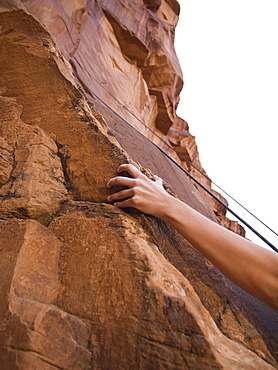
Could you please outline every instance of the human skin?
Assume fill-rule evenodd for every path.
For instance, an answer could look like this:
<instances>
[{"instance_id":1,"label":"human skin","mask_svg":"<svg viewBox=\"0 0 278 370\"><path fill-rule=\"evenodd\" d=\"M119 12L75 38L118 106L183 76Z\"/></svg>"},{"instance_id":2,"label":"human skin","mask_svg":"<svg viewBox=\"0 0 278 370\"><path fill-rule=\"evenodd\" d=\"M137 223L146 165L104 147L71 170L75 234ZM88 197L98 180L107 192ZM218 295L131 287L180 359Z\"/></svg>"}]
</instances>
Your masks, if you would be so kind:
<instances>
[{"instance_id":1,"label":"human skin","mask_svg":"<svg viewBox=\"0 0 278 370\"><path fill-rule=\"evenodd\" d=\"M167 222L173 227L232 281L244 290L278 311L278 254L257 245L210 220L167 192L162 185L162 180L156 176L151 180L141 173L137 168L130 164L123 164L117 170L118 175L108 181L107 187L122 186L126 188L108 196L107 200L120 208L133 207L144 213L155 216ZM124 171L128 172L132 177L119 176Z\"/></svg>"}]
</instances>

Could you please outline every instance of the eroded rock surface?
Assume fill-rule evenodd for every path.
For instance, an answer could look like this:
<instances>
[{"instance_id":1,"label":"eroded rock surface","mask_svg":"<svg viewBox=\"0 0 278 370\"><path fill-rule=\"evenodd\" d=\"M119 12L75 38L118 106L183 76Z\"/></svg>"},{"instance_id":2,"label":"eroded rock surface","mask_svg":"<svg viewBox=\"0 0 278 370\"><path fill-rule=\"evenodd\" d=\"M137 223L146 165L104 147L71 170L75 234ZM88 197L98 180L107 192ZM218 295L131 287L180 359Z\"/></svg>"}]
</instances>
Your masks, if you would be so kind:
<instances>
[{"instance_id":1,"label":"eroded rock surface","mask_svg":"<svg viewBox=\"0 0 278 370\"><path fill-rule=\"evenodd\" d=\"M1 176L2 180L2 186L0 190L0 217L5 218L9 217L32 218L46 225L59 208L60 204L66 197L67 193L62 166L58 153L58 149L54 141L39 127L32 127L23 123L20 119L21 110L13 98L0 97L0 109L1 113L0 122L0 132L3 152L1 159L3 171Z\"/></svg>"},{"instance_id":2,"label":"eroded rock surface","mask_svg":"<svg viewBox=\"0 0 278 370\"><path fill-rule=\"evenodd\" d=\"M266 369L277 368L278 317L276 312L238 289L172 229L163 222L133 210L118 210L105 202L109 191L105 184L121 163L134 161L138 168L151 177L153 172L162 177L175 194L201 213L214 220L225 217L222 209L216 209L190 180L146 138L148 131L133 115L148 123L160 137L164 137L187 158L199 166L196 144L185 121L174 115L181 83L181 73L173 48L174 28L178 18L179 6L175 0L135 1L15 1L9 0L0 3L0 245L0 348L1 366L5 369L183 369ZM127 107L132 114L116 101L112 95ZM132 125L127 125L120 116L127 118ZM103 101L96 99L97 92ZM101 86L95 79L100 78Z\"/></svg>"},{"instance_id":3,"label":"eroded rock surface","mask_svg":"<svg viewBox=\"0 0 278 370\"><path fill-rule=\"evenodd\" d=\"M61 243L49 230L33 220L14 220L0 221L1 269L1 327L0 331L1 349L1 368L6 369L52 369L57 367L67 369L89 369L91 365L91 353L88 348L89 338L89 329L82 320L63 311L54 305L59 289L59 271L58 266Z\"/></svg>"},{"instance_id":4,"label":"eroded rock surface","mask_svg":"<svg viewBox=\"0 0 278 370\"><path fill-rule=\"evenodd\" d=\"M103 102L142 133L159 145L206 187L211 188L211 181L199 173L205 171L201 165L195 138L190 134L188 124L176 114L176 109L179 102L179 94L183 86L182 73L174 48L174 33L180 9L179 3L175 0L135 0L129 1L125 0L115 1L108 0L92 1L67 1L44 0L43 8L40 0L21 0L27 9L45 24L65 57L71 64L79 83L85 90L88 98L95 104L95 99ZM205 192L202 192L223 225L244 236L244 230L236 222L232 222L226 218L226 211L223 206L219 213L219 204Z\"/></svg>"}]
</instances>

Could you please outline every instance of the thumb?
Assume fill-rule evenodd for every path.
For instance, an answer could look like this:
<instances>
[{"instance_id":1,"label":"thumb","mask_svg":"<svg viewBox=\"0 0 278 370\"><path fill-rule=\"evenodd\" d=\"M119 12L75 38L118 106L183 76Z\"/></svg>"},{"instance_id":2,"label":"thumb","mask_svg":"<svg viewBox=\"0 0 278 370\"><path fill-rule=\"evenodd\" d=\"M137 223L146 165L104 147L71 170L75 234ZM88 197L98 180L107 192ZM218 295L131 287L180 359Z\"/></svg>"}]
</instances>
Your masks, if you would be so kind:
<instances>
[{"instance_id":1,"label":"thumb","mask_svg":"<svg viewBox=\"0 0 278 370\"><path fill-rule=\"evenodd\" d=\"M159 177L155 175L154 174L153 178L155 182L156 183L161 186L163 186L163 180Z\"/></svg>"}]
</instances>

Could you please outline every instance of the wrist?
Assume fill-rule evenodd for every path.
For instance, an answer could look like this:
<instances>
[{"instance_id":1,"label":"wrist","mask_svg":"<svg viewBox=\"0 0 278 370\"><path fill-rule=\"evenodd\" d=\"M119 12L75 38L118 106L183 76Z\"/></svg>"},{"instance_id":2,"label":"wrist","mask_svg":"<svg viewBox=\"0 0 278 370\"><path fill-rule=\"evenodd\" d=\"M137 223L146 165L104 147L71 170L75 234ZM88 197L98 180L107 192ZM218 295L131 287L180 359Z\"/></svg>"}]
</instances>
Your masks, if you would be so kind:
<instances>
[{"instance_id":1,"label":"wrist","mask_svg":"<svg viewBox=\"0 0 278 370\"><path fill-rule=\"evenodd\" d=\"M176 214L177 214L180 204L184 204L182 202L168 193L166 193L164 198L155 216L169 223L171 223L170 221L174 219Z\"/></svg>"}]
</instances>

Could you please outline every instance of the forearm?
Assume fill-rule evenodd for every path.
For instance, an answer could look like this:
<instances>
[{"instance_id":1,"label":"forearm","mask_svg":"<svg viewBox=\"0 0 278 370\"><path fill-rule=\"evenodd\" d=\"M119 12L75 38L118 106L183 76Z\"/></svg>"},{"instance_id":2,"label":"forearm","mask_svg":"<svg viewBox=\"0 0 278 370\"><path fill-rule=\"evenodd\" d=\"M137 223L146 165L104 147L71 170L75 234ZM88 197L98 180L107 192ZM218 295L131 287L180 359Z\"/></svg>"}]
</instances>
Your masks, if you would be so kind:
<instances>
[{"instance_id":1,"label":"forearm","mask_svg":"<svg viewBox=\"0 0 278 370\"><path fill-rule=\"evenodd\" d=\"M184 203L172 197L167 199L166 205L159 216L173 227L217 267L230 279L244 290L260 299L274 308L278 309L278 256L272 252L263 248L228 230L198 213Z\"/></svg>"},{"instance_id":2,"label":"forearm","mask_svg":"<svg viewBox=\"0 0 278 370\"><path fill-rule=\"evenodd\" d=\"M243 289L274 308L278 310L278 255L255 244L222 227L216 223L208 219L197 212L184 203L173 197L166 192L162 185L162 180L154 175L154 181L151 181L136 168L130 164L123 164L117 170L118 174L126 170L133 178L117 176L109 180L107 184L108 188L115 186L122 186L126 188L108 196L108 202L114 202L115 206L122 208L129 207L133 207L145 213L161 218L172 226L231 280Z\"/></svg>"}]
</instances>

